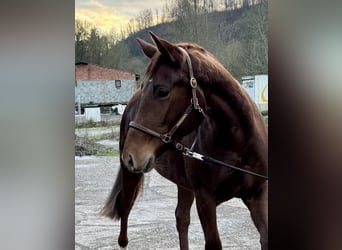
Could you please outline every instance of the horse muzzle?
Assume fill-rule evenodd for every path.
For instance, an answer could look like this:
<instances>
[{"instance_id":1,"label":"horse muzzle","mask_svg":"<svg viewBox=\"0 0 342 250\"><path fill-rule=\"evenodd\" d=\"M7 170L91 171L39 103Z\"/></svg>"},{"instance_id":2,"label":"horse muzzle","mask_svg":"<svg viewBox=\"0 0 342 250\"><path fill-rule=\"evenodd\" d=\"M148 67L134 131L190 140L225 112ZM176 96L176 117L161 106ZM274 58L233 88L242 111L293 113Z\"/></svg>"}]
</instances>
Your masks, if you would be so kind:
<instances>
[{"instance_id":1,"label":"horse muzzle","mask_svg":"<svg viewBox=\"0 0 342 250\"><path fill-rule=\"evenodd\" d=\"M154 158L153 156L145 155L145 157L140 157L140 158L132 154L128 153L129 154L122 154L122 160L125 166L130 172L135 173L146 173L152 170L153 168Z\"/></svg>"}]
</instances>

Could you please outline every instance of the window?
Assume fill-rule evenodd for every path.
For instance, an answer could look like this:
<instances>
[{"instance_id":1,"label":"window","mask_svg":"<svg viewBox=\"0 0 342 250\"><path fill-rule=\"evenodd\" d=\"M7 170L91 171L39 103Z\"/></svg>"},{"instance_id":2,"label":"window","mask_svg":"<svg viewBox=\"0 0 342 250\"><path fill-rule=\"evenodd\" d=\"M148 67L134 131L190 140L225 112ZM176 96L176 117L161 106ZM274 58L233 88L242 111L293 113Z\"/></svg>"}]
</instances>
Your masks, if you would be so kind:
<instances>
[{"instance_id":1,"label":"window","mask_svg":"<svg viewBox=\"0 0 342 250\"><path fill-rule=\"evenodd\" d=\"M115 80L115 86L117 89L121 88L121 80Z\"/></svg>"}]
</instances>

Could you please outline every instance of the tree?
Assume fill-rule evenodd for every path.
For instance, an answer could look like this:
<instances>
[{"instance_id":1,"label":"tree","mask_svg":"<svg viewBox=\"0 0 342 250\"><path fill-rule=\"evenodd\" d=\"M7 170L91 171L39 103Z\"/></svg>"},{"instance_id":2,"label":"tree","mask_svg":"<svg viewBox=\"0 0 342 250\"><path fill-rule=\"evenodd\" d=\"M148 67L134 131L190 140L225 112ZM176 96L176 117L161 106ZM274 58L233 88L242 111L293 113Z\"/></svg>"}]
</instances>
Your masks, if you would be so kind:
<instances>
[{"instance_id":1,"label":"tree","mask_svg":"<svg viewBox=\"0 0 342 250\"><path fill-rule=\"evenodd\" d=\"M232 9L220 12L214 11L215 0L168 0L163 9L160 19L164 21L174 21L152 27L154 18L151 9L144 10L136 17L131 19L126 26L122 26L120 31L107 36L99 33L97 28L76 19L75 28L75 45L76 61L84 61L111 68L143 74L147 60L139 51L134 36L147 37L146 29L150 29L171 42L193 42L198 44L214 54L223 65L238 79L246 75L264 73L268 73L268 37L267 0L250 0L251 7ZM238 1L230 0L225 0L226 6L233 6ZM160 16L156 11L157 20ZM131 37L126 40L127 35Z\"/></svg>"},{"instance_id":2,"label":"tree","mask_svg":"<svg viewBox=\"0 0 342 250\"><path fill-rule=\"evenodd\" d=\"M87 41L89 56L88 61L91 63L99 65L100 64L100 60L101 54L100 55L101 48L100 37L96 28L92 28L90 34L90 35Z\"/></svg>"},{"instance_id":3,"label":"tree","mask_svg":"<svg viewBox=\"0 0 342 250\"><path fill-rule=\"evenodd\" d=\"M212 0L175 0L173 4L169 9L169 16L175 21L177 28L180 32L180 38L191 42L195 42L203 44L207 42L209 37L208 35L209 31L208 26L208 15L213 9L213 4Z\"/></svg>"},{"instance_id":4,"label":"tree","mask_svg":"<svg viewBox=\"0 0 342 250\"><path fill-rule=\"evenodd\" d=\"M268 17L268 13L267 2L262 3L257 5L253 10L253 12L249 12L248 18L245 18L244 29L244 33L242 37L242 40L244 44L244 50L245 66L248 70L248 74L257 74L264 73L268 72Z\"/></svg>"},{"instance_id":5,"label":"tree","mask_svg":"<svg viewBox=\"0 0 342 250\"><path fill-rule=\"evenodd\" d=\"M75 61L78 62L82 61L86 61L88 56L87 53L88 52L87 47L86 40L88 39L89 35L90 24L84 21L85 22L79 21L81 20L76 20L75 25Z\"/></svg>"}]
</instances>

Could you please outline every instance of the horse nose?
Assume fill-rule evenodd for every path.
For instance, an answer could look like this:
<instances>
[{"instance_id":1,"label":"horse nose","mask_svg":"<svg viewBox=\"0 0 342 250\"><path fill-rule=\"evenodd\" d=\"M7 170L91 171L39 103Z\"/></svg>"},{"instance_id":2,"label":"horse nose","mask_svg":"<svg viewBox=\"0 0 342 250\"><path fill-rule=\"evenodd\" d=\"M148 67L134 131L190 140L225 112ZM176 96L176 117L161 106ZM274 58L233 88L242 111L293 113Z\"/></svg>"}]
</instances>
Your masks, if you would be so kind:
<instances>
[{"instance_id":1,"label":"horse nose","mask_svg":"<svg viewBox=\"0 0 342 250\"><path fill-rule=\"evenodd\" d=\"M139 165L139 161L135 160L134 161L134 157L132 154L128 154L126 158L122 154L123 161L125 165L129 171L137 173L146 172L150 171L152 169L153 157L148 157L145 159L140 161L140 163Z\"/></svg>"},{"instance_id":2,"label":"horse nose","mask_svg":"<svg viewBox=\"0 0 342 250\"><path fill-rule=\"evenodd\" d=\"M123 154L122 157L122 158L125 165L128 169L134 171L135 168L133 158L131 154L127 154L129 155L125 158Z\"/></svg>"}]
</instances>

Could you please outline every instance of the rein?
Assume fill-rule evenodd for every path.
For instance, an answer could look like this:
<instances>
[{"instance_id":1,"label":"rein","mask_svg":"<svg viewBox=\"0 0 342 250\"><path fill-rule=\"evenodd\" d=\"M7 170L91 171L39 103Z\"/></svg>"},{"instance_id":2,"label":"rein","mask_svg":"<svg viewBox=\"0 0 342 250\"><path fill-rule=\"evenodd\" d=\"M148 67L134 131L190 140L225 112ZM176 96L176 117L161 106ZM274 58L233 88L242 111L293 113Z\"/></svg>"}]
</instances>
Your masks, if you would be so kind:
<instances>
[{"instance_id":1,"label":"rein","mask_svg":"<svg viewBox=\"0 0 342 250\"><path fill-rule=\"evenodd\" d=\"M215 159L211 157L200 154L196 152L192 151L192 149L197 138L195 140L193 144L190 149L186 147L182 144L178 142L173 141L172 138L173 135L176 131L183 123L190 114L192 110L196 110L202 114L205 115L202 108L200 107L196 93L197 85L198 87L197 81L194 76L193 71L191 60L189 55L187 51L181 47L178 47L183 53L185 55L188 66L190 78L190 85L192 88L192 94L191 103L177 122L171 129L169 132L162 134L155 131L133 121L129 121L129 126L142 132L158 138L164 143L168 144L172 142L173 146L184 155L188 157L196 159L202 161L226 167L249 174L262 178L267 179L269 177L244 169L235 166Z\"/></svg>"}]
</instances>

